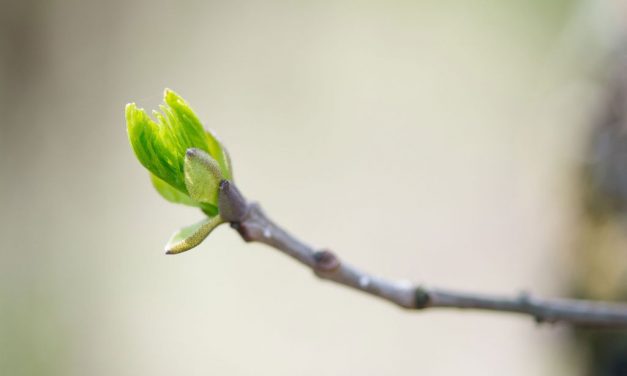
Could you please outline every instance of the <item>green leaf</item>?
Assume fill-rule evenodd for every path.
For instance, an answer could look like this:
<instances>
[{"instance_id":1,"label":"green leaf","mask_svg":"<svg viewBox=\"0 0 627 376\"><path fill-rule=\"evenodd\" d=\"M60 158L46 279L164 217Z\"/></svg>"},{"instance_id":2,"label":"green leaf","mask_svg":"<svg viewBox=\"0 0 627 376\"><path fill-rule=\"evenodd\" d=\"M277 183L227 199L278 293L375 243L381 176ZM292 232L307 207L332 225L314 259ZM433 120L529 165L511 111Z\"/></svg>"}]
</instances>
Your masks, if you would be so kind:
<instances>
[{"instance_id":1,"label":"green leaf","mask_svg":"<svg viewBox=\"0 0 627 376\"><path fill-rule=\"evenodd\" d=\"M167 254L177 254L186 251L199 245L210 233L216 227L225 221L219 216L215 216L213 217L209 217L195 224L181 229L172 235L165 248Z\"/></svg>"},{"instance_id":2,"label":"green leaf","mask_svg":"<svg viewBox=\"0 0 627 376\"><path fill-rule=\"evenodd\" d=\"M195 201L186 194L181 192L170 185L153 174L150 174L151 180L154 187L163 198L170 202L175 203L198 207L199 203Z\"/></svg>"},{"instance_id":3,"label":"green leaf","mask_svg":"<svg viewBox=\"0 0 627 376\"><path fill-rule=\"evenodd\" d=\"M153 185L160 195L168 201L174 203L182 204L201 208L204 213L211 217L216 216L219 212L217 204L213 204L200 202L194 200L186 194L179 191L154 175L151 174L151 180Z\"/></svg>"},{"instance_id":4,"label":"green leaf","mask_svg":"<svg viewBox=\"0 0 627 376\"><path fill-rule=\"evenodd\" d=\"M225 179L232 180L232 170L230 158L226 150L213 132L209 131L206 132L207 136L208 148L209 153L217 162L223 174Z\"/></svg>"},{"instance_id":5,"label":"green leaf","mask_svg":"<svg viewBox=\"0 0 627 376\"><path fill-rule=\"evenodd\" d=\"M156 122L149 117L143 109L139 109L133 102L126 106L126 117L129 140L138 159L151 173L181 192L187 193L184 178L184 158L186 150L190 148L196 148L209 152L209 144L206 132L188 104L174 92L166 89L164 95L164 100L168 106L160 106L161 113L153 112Z\"/></svg>"},{"instance_id":6,"label":"green leaf","mask_svg":"<svg viewBox=\"0 0 627 376\"><path fill-rule=\"evenodd\" d=\"M212 204L217 206L218 200L218 195L220 182L223 178L218 164L210 155L199 149L191 148L186 151L184 170L185 176L185 184L191 198L196 201Z\"/></svg>"},{"instance_id":7,"label":"green leaf","mask_svg":"<svg viewBox=\"0 0 627 376\"><path fill-rule=\"evenodd\" d=\"M230 154L227 149L223 147L222 150L224 154L226 167L228 174L225 174L225 178L228 180L233 181L233 169Z\"/></svg>"}]
</instances>

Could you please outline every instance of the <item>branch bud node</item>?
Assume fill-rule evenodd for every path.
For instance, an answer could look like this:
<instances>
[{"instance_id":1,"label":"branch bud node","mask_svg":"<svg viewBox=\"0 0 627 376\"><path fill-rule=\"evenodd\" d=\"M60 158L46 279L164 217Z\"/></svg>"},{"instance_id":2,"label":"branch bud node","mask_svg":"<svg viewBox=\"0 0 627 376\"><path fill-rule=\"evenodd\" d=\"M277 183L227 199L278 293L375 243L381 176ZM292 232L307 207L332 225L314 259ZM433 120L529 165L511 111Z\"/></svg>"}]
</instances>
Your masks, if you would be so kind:
<instances>
[{"instance_id":1,"label":"branch bud node","mask_svg":"<svg viewBox=\"0 0 627 376\"><path fill-rule=\"evenodd\" d=\"M417 287L415 291L415 307L418 309L424 309L428 307L431 299L430 298L429 294L425 289L421 287Z\"/></svg>"},{"instance_id":2,"label":"branch bud node","mask_svg":"<svg viewBox=\"0 0 627 376\"><path fill-rule=\"evenodd\" d=\"M249 206L245 199L234 184L227 180L222 180L219 185L218 204L220 214L227 222L241 222L247 214L249 210Z\"/></svg>"},{"instance_id":3,"label":"branch bud node","mask_svg":"<svg viewBox=\"0 0 627 376\"><path fill-rule=\"evenodd\" d=\"M314 267L316 271L323 272L332 272L340 266L340 261L331 251L327 250L322 250L315 252L313 256L315 263Z\"/></svg>"},{"instance_id":4,"label":"branch bud node","mask_svg":"<svg viewBox=\"0 0 627 376\"><path fill-rule=\"evenodd\" d=\"M251 242L255 241L255 239L251 233L251 231L249 227L244 224L240 222L231 222L230 224L231 228L232 228L237 231L245 242Z\"/></svg>"}]
</instances>

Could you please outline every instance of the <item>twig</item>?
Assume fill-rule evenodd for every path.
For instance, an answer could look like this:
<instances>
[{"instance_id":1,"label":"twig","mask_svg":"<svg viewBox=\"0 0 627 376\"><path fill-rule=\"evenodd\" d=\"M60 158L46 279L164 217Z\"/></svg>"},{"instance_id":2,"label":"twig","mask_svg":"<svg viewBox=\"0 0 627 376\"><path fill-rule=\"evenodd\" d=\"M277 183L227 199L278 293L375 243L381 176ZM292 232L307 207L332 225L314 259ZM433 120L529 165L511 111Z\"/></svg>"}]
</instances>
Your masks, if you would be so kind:
<instances>
[{"instance_id":1,"label":"twig","mask_svg":"<svg viewBox=\"0 0 627 376\"><path fill-rule=\"evenodd\" d=\"M291 235L269 219L257 203L249 204L231 182L223 181L220 187L220 213L241 236L246 242L259 242L270 246L288 255L311 269L318 277L344 285L389 301L407 309L447 308L472 309L516 313L530 315L539 323L546 322L551 323L560 322L584 326L597 326L627 329L627 304L616 304L583 300L567 299L539 299L524 293L516 297L506 297L450 291L416 285L405 281L393 281L371 275L341 261L335 254L328 250L316 250Z\"/></svg>"}]
</instances>

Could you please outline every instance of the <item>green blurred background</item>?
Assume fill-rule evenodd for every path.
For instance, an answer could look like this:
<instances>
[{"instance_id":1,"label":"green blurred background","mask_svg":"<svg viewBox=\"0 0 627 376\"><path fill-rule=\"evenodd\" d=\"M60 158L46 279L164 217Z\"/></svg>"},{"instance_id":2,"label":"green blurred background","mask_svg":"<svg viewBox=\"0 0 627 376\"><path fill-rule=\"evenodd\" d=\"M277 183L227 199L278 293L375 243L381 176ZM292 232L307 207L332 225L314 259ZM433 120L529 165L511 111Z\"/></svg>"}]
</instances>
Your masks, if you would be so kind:
<instances>
[{"instance_id":1,"label":"green blurred background","mask_svg":"<svg viewBox=\"0 0 627 376\"><path fill-rule=\"evenodd\" d=\"M541 295L562 296L576 290L581 221L578 173L582 163L590 122L603 96L603 63L618 41L625 8L621 1L265 1L267 2L18 0L0 3L0 375L381 375L385 374L584 375L586 350L566 327L536 326L527 318L509 315L450 311L405 312L374 299L319 280L287 258L261 245L247 245L225 225L197 249L175 257L162 255L163 246L174 229L198 221L202 213L161 200L127 143L123 108L128 101L149 109L158 106L165 86L176 90L190 103L206 124L220 135L232 155L237 184L248 197L259 201L272 217L312 245L331 248L352 263L378 274L444 287L508 294L528 290Z\"/></svg>"}]
</instances>

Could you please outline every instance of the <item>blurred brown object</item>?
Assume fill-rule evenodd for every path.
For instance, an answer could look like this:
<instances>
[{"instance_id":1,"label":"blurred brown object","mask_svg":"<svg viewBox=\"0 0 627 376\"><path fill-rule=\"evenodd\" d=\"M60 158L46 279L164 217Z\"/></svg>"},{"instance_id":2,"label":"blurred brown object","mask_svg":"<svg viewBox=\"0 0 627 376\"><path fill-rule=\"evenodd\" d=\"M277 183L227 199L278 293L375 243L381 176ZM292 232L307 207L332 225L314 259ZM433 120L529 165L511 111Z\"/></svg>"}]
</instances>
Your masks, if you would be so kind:
<instances>
[{"instance_id":1,"label":"blurred brown object","mask_svg":"<svg viewBox=\"0 0 627 376\"><path fill-rule=\"evenodd\" d=\"M587 162L583 170L583 209L581 227L578 236L576 260L575 296L587 298L620 301L627 301L627 97L627 45L625 45L610 58L608 73L604 83L606 89L597 117L593 119L587 152ZM586 375L627 375L627 333L586 329L575 331L579 344L584 348L588 367Z\"/></svg>"},{"instance_id":2,"label":"blurred brown object","mask_svg":"<svg viewBox=\"0 0 627 376\"><path fill-rule=\"evenodd\" d=\"M591 187L586 197L588 213L599 219L616 215L620 217L627 211L627 46L615 55L615 66L610 68L611 72L606 83L608 94L604 100L604 105L593 129L589 163L586 169Z\"/></svg>"}]
</instances>

